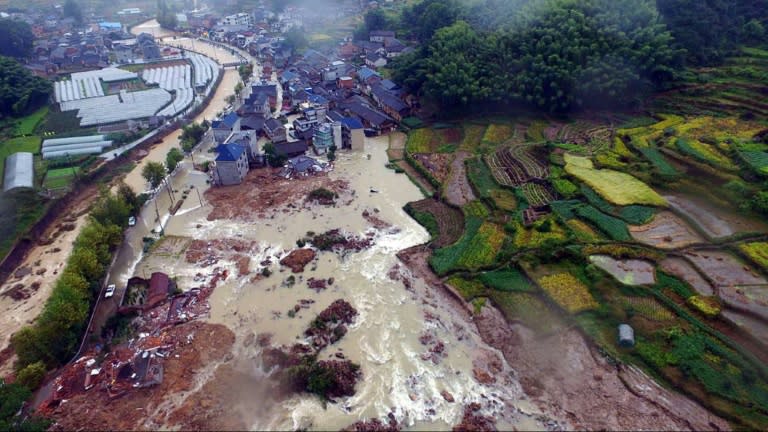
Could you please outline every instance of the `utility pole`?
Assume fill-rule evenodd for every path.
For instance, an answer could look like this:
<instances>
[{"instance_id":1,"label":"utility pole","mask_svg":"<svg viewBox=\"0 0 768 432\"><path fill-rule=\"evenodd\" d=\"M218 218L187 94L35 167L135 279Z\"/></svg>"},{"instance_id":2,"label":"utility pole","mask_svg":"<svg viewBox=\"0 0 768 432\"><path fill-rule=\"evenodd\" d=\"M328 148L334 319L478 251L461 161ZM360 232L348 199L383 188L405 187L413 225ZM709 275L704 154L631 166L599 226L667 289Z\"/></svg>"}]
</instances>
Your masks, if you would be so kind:
<instances>
[{"instance_id":1,"label":"utility pole","mask_svg":"<svg viewBox=\"0 0 768 432\"><path fill-rule=\"evenodd\" d=\"M200 193L198 188L195 187L195 190L199 199L199 201L202 208L203 204ZM193 185L192 187L194 187Z\"/></svg>"}]
</instances>

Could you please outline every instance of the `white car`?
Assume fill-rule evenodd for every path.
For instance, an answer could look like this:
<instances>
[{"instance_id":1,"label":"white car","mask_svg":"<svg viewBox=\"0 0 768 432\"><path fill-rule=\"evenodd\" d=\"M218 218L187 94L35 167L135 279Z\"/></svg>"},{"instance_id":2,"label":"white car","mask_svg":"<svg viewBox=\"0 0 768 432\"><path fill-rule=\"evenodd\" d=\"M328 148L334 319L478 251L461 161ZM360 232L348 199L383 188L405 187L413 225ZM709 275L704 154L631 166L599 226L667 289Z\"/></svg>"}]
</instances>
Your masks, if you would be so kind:
<instances>
[{"instance_id":1,"label":"white car","mask_svg":"<svg viewBox=\"0 0 768 432\"><path fill-rule=\"evenodd\" d=\"M136 225L136 218L134 216L130 216L128 220L128 226L132 226L131 227Z\"/></svg>"},{"instance_id":2,"label":"white car","mask_svg":"<svg viewBox=\"0 0 768 432\"><path fill-rule=\"evenodd\" d=\"M113 296L115 292L116 288L116 286L115 284L111 284L107 286L105 293L105 298L109 298Z\"/></svg>"}]
</instances>

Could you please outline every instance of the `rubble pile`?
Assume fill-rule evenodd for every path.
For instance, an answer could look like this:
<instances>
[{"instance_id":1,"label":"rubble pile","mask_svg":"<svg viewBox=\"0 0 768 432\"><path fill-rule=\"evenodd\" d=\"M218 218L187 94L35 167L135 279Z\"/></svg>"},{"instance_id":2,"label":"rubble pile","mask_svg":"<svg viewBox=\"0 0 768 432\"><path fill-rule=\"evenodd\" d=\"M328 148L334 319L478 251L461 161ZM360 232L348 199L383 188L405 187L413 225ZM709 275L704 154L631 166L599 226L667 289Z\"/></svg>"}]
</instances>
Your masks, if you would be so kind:
<instances>
[{"instance_id":1,"label":"rubble pile","mask_svg":"<svg viewBox=\"0 0 768 432\"><path fill-rule=\"evenodd\" d=\"M481 415L480 413L481 405L477 403L472 403L467 406L465 406L462 421L457 425L453 427L453 431L497 431L494 419L490 417Z\"/></svg>"},{"instance_id":2,"label":"rubble pile","mask_svg":"<svg viewBox=\"0 0 768 432\"><path fill-rule=\"evenodd\" d=\"M50 399L42 404L40 409L44 412L53 410L65 401L92 389L105 392L111 400L120 397L134 390L158 385L163 382L164 372L164 360L173 355L182 346L191 344L194 339L194 331L180 336L176 326L198 318L208 316L210 308L208 299L219 282L227 279L228 271L217 267L209 274L208 282L181 294L175 295L143 313L134 320L137 333L135 337L126 342L113 347L105 354L100 347L89 350L74 362L64 367L54 383Z\"/></svg>"},{"instance_id":3,"label":"rubble pile","mask_svg":"<svg viewBox=\"0 0 768 432\"><path fill-rule=\"evenodd\" d=\"M343 432L399 432L401 429L393 413L389 413L387 424L376 418L358 421L341 430Z\"/></svg>"},{"instance_id":4,"label":"rubble pile","mask_svg":"<svg viewBox=\"0 0 768 432\"><path fill-rule=\"evenodd\" d=\"M307 343L297 343L289 347L266 347L262 354L262 365L265 370L278 369L274 375L286 389L293 391L305 391L317 394L326 399L355 395L354 385L362 376L359 365L345 359L343 355L336 355L340 360L317 360L320 351L341 339L347 332L347 325L353 322L357 312L348 302L338 299L316 317L305 332Z\"/></svg>"},{"instance_id":5,"label":"rubble pile","mask_svg":"<svg viewBox=\"0 0 768 432\"><path fill-rule=\"evenodd\" d=\"M282 168L263 168L251 170L246 177L243 183L225 188L211 188L205 192L205 198L212 204L213 209L207 218L211 220L226 219L230 220L253 221L273 217L278 212L294 213L310 206L312 202L301 202L312 191L319 188L323 188L338 194L342 205L348 205L353 199L348 182L344 180L331 180L325 172L314 176L298 177L291 179L286 179L278 175Z\"/></svg>"},{"instance_id":6,"label":"rubble pile","mask_svg":"<svg viewBox=\"0 0 768 432\"><path fill-rule=\"evenodd\" d=\"M372 246L373 242L372 238L362 238L342 233L340 229L333 229L321 234L310 235L304 240L322 251L332 251L343 254L350 251L357 252L368 248Z\"/></svg>"},{"instance_id":7,"label":"rubble pile","mask_svg":"<svg viewBox=\"0 0 768 432\"><path fill-rule=\"evenodd\" d=\"M358 313L349 303L344 300L340 299L332 303L329 307L322 311L305 332L305 336L309 337L310 345L314 347L316 351L320 351L328 345L336 342L342 338L346 333L347 329L346 325L351 324Z\"/></svg>"}]
</instances>

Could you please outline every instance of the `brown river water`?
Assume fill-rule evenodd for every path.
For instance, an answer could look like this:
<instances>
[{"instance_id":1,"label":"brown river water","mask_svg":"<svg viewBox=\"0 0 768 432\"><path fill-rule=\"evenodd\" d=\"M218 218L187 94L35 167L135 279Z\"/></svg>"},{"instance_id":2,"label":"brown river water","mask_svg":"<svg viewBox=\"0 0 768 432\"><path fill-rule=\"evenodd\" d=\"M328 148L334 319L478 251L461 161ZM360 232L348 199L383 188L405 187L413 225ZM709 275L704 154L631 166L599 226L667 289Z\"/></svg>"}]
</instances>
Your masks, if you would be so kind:
<instances>
[{"instance_id":1,"label":"brown river water","mask_svg":"<svg viewBox=\"0 0 768 432\"><path fill-rule=\"evenodd\" d=\"M484 355L498 355L496 350L483 343L467 312L444 294L428 287L416 277L410 290L387 274L398 262L397 251L429 241L428 233L401 209L407 202L421 199L424 195L404 176L386 168L388 137L367 138L364 152L340 153L329 178L346 180L354 198L336 206L275 213L254 221L206 220L213 207L205 201L206 174L192 170L188 157L170 179L176 192L195 186L175 216L168 216L171 199L164 188L142 211L137 226L130 229L110 275L110 281L122 288L130 277L160 270L178 278L180 288L187 289L197 285L193 278L201 269L179 257L147 257L142 251L142 238L163 225L166 235L199 240L235 239L258 242L258 252L250 257L250 269L257 269L262 261L272 256L271 277L253 282L253 275L229 278L212 293L209 321L226 325L238 336L233 351L235 367L250 378L232 390L231 410L255 430L294 429L337 430L358 420L394 414L398 421L409 430L448 429L461 420L464 404L481 402L483 413L495 417L499 428L543 429L538 410L525 396L511 368L505 363L496 384L480 385L473 377L473 364ZM363 374L356 395L325 407L318 397L302 394L274 403L267 403L269 372L262 371L258 347L242 343L250 334L270 333L274 345L296 343L314 317L339 297L349 301L360 313L342 341L322 351L319 358L327 358L341 350L348 359L360 364ZM375 241L371 248L341 257L332 252L320 252L304 273L296 274L296 285L287 288L282 284L291 273L276 262L308 231L321 232L337 228L360 237L370 233ZM178 145L178 132L166 137L126 178L126 183L139 192L147 189L140 168L149 160L163 161L169 148ZM235 70L228 70L211 103L197 120L210 119L223 107L238 78ZM418 340L426 332L446 344L445 356L437 362L422 359L428 348ZM306 286L307 278L335 278L333 285L317 293ZM199 388L214 377L219 364L211 364L195 376ZM361 214L368 210L392 227L377 230ZM152 21L133 28L133 33L145 31L167 37ZM308 309L301 309L292 319L286 312L303 299L315 300ZM197 164L214 156L206 151L210 142L193 155ZM216 265L229 269L231 275L238 275L235 262L219 261ZM194 47L213 57L215 48L199 42ZM178 395L167 401L172 405L181 404L189 395ZM447 390L456 400L451 404L440 394Z\"/></svg>"},{"instance_id":2,"label":"brown river water","mask_svg":"<svg viewBox=\"0 0 768 432\"><path fill-rule=\"evenodd\" d=\"M238 337L233 352L236 366L254 379L244 383L232 408L254 429L294 429L337 430L362 418L384 417L391 412L410 430L446 429L460 421L464 405L480 401L486 414L496 417L500 428L542 429L535 418L539 413L525 397L511 369L505 364L499 384L481 385L473 378L473 362L484 353L496 353L481 340L467 313L441 293L428 289L424 282L415 278L411 291L387 274L398 262L396 252L428 241L428 233L401 209L405 203L423 198L421 192L404 176L386 168L388 137L367 139L364 152L341 153L329 178L348 180L353 199L333 206L317 206L289 213L277 212L255 221L207 220L211 205L202 205L193 190L176 216L168 217L169 196L163 189L156 198L167 236L205 240L232 239L258 242L258 253L250 257L250 269L257 269L262 261L272 256L271 277L253 282L253 275L229 278L211 296L210 322L226 324ZM263 399L268 372L261 371L258 347L242 344L249 334L271 333L273 345L294 344L316 315L339 297L348 300L360 313L342 341L322 351L319 358L327 358L339 351L362 367L363 379L358 383L356 395L324 407L319 397L300 394L264 408ZM200 268L181 259L151 257L142 261L141 238L156 224L154 202L146 205L139 223L131 232L112 274L112 281L122 286L130 276L161 270L178 277L180 288L195 286L194 278ZM373 247L341 257L333 252L319 252L317 260L296 276L296 285L287 288L283 283L292 272L276 263L308 231L322 232L336 228L357 236L374 235ZM172 178L177 191L194 184L204 199L205 174L189 170L189 162ZM446 344L446 355L436 364L421 357L429 349L418 340L426 332ZM334 285L318 293L306 287L307 278L335 278ZM367 209L392 227L376 229L361 214ZM292 318L286 313L304 298L315 302ZM213 377L216 365L210 365L207 373L197 375L202 384ZM217 264L238 275L235 263L221 260ZM447 390L457 401L450 403L440 393ZM196 162L212 156L204 151L195 155ZM260 409L247 409L258 404Z\"/></svg>"}]
</instances>

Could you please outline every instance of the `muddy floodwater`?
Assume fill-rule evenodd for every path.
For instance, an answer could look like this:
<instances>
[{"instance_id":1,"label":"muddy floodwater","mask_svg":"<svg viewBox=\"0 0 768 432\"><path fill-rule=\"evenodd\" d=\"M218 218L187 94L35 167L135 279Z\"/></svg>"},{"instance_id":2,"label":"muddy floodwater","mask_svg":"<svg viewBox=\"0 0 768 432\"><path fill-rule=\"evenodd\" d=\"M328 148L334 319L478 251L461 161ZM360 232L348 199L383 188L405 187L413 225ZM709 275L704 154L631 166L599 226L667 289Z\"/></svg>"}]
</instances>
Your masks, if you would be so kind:
<instances>
[{"instance_id":1,"label":"muddy floodwater","mask_svg":"<svg viewBox=\"0 0 768 432\"><path fill-rule=\"evenodd\" d=\"M185 258L185 251L194 241L216 260L210 265L228 269L232 276L216 288L210 299L210 321L226 325L236 334L233 362L238 373L248 377L233 385L231 400L222 401L252 429L293 429L337 430L363 418L386 418L390 413L407 428L416 430L445 429L460 421L464 406L474 401L482 404L484 413L496 417L499 428L543 429L540 414L527 399L510 367L502 360L493 384L479 384L473 375L487 357L502 358L497 351L483 343L464 308L409 273L396 256L397 251L428 241L428 233L401 209L407 202L422 199L424 195L404 176L386 168L388 137L367 139L364 152L340 153L328 181L343 180L348 184L344 197L333 206L314 205L301 208L301 202L274 209L262 218L255 214L245 218L208 220L213 207L205 201L205 175L188 169L188 163L174 179L178 192L193 184L201 193L204 206L193 189L179 212L170 218L161 214L167 238L145 258L140 252L140 238L127 243L126 258L117 265L113 280L123 283L130 276L162 271L178 278L180 287L189 289L212 269ZM337 353L362 366L363 379L357 384L355 396L324 405L318 397L304 394L281 399L269 398L268 371L262 371L259 345L250 343L255 335L270 334L272 346L299 342L312 319L336 299L347 299L360 313L344 339L320 352L320 359L335 357ZM373 240L370 248L341 255L332 251L322 252L299 274L278 263L309 230L318 233L337 228L352 235ZM156 226L153 204L141 214L144 220L133 235L137 238ZM216 248L222 242L242 248L238 261ZM307 279L334 279L326 289L318 291L308 288ZM167 207L171 200L164 191L158 198L160 208ZM214 379L213 369L200 378L200 386ZM439 340L445 348L438 355L430 350ZM273 273L267 278L260 275L264 266ZM206 251L207 242L215 246Z\"/></svg>"}]
</instances>

